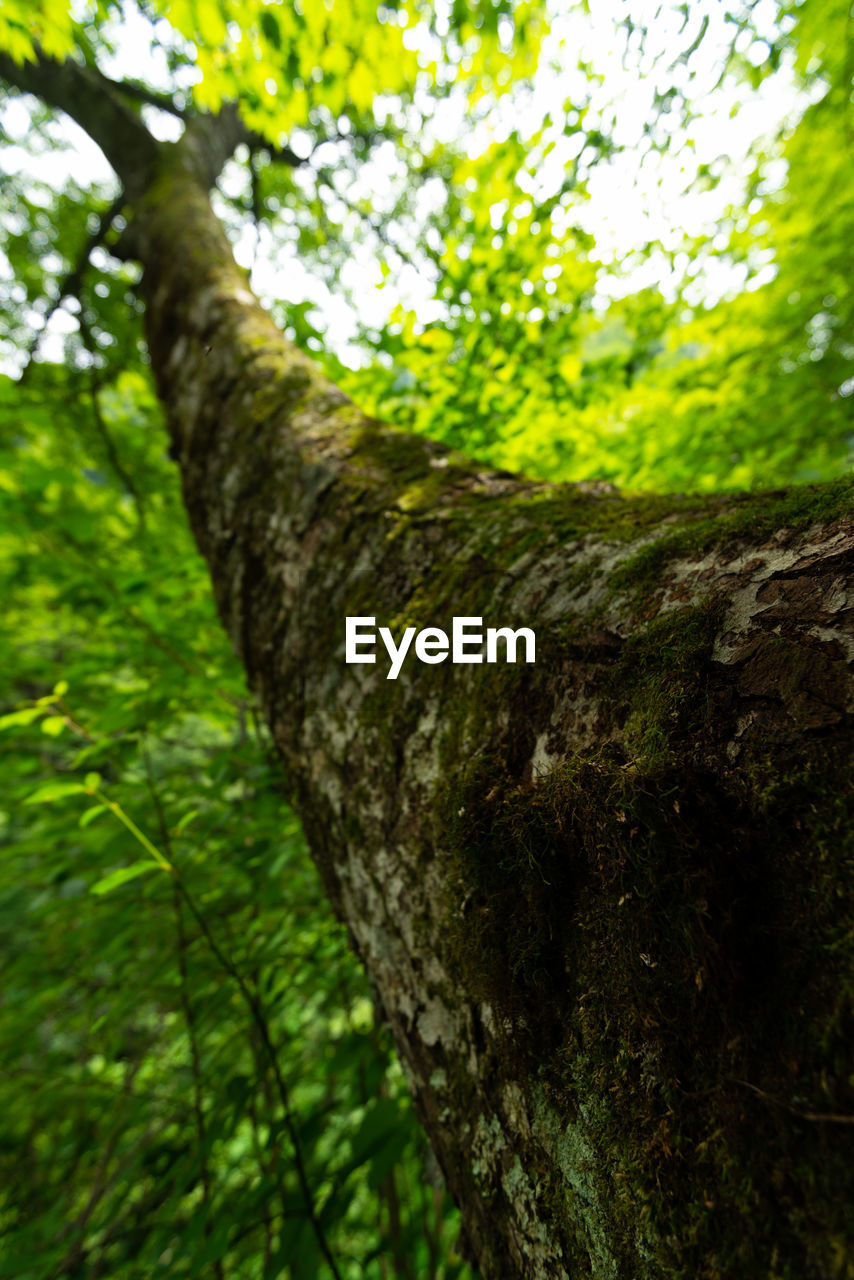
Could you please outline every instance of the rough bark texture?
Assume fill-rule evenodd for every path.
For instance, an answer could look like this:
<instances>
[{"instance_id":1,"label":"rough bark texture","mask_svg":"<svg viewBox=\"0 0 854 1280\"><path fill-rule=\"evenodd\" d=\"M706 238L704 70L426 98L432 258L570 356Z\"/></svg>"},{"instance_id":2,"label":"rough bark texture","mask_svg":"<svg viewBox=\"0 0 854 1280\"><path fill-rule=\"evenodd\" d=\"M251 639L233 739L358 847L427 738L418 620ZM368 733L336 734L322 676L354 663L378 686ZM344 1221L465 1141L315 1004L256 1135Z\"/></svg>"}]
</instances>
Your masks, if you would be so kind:
<instances>
[{"instance_id":1,"label":"rough bark texture","mask_svg":"<svg viewBox=\"0 0 854 1280\"><path fill-rule=\"evenodd\" d=\"M854 707L854 530L850 484L735 499L625 498L602 485L551 486L481 469L434 443L396 433L366 418L284 340L254 300L215 219L189 150L175 150L135 209L134 244L144 264L149 346L194 531L209 564L220 613L261 700L325 885L369 973L451 1191L462 1208L469 1251L486 1279L853 1276L851 1032L852 959L851 714ZM486 625L534 626L539 644L535 666L405 666L397 682L376 666L344 665L344 618L372 614L381 625L449 625L452 615L481 615Z\"/></svg>"},{"instance_id":2,"label":"rough bark texture","mask_svg":"<svg viewBox=\"0 0 854 1280\"><path fill-rule=\"evenodd\" d=\"M625 499L601 486L547 486L480 470L429 441L405 437L366 419L282 338L251 298L199 186L175 170L140 211L151 354L198 543L208 560L221 615L261 699L326 886L371 977L450 1187L463 1209L470 1251L486 1277L843 1276L851 1254L851 944L850 743L854 647L850 486L726 500ZM486 624L536 627L539 648L536 666L407 666L393 683L382 666L344 665L345 615L374 614L381 624L449 625L453 614L482 615Z\"/></svg>"}]
</instances>

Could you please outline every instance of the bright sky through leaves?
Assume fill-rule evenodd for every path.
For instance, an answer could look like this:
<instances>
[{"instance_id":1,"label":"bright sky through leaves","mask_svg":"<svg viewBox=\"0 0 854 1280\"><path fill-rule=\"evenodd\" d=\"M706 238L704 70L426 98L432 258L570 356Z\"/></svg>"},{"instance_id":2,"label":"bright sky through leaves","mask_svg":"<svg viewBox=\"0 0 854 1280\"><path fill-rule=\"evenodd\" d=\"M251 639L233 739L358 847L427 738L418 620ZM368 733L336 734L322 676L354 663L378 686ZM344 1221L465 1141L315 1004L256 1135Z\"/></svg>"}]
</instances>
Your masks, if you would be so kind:
<instances>
[{"instance_id":1,"label":"bright sky through leaves","mask_svg":"<svg viewBox=\"0 0 854 1280\"><path fill-rule=\"evenodd\" d=\"M717 84L730 33L717 6L694 3L687 29L701 37L688 67L672 59L672 51L686 46L682 14L664 5L640 56L637 39L627 34L627 17L639 24L650 16L643 0L598 0L588 14L559 5L544 43L533 91L499 100L476 127L467 126L465 94L456 93L439 102L428 127L438 142L451 142L470 130L465 147L472 157L513 130L532 135L548 116L559 117L562 103L582 99L591 79L575 65L582 59L603 82L593 96L593 118L614 122L613 136L621 151L591 171L588 203L571 213L595 239L594 257L624 270L599 278L599 306L631 289L657 284L668 294L690 262L684 252L673 262L658 252L631 267L631 255L653 241L672 252L688 237L712 234L722 214L742 198L753 147L798 110L793 77L787 64L753 90L735 80ZM379 328L401 301L427 322L441 317L428 262L422 269L399 260L393 273L383 273L372 246L356 242L341 278L358 307L326 286L264 227L259 231L245 223L237 229L235 248L239 262L252 269L252 284L265 302L312 300L329 347L349 362L360 360L353 342L357 318L369 328ZM5 152L8 169L59 185L71 175L79 182L110 183L112 172L95 144L74 124L63 119L54 132L69 148L37 157L20 147ZM162 50L151 48L151 27L134 6L127 5L124 25L116 31L114 56L104 60L104 69L114 77L131 77L167 87L171 79ZM665 152L654 150L643 130L653 113L653 94L665 94L672 83L694 100L695 116L687 130L673 117L673 133ZM370 198L379 211L403 175L389 146L366 163L346 194L353 201ZM555 126L553 146L537 174L537 190L546 194L558 187L566 167L583 146L583 135L563 136ZM710 263L688 298L717 298L744 285L745 268L719 259ZM59 359L62 335L76 326L62 309L53 316L40 352L47 358ZM19 99L5 106L0 117L7 135L23 140L30 116ZM224 190L236 198L246 191L246 170L233 164L221 180ZM170 117L148 109L147 118L159 136L174 137L180 126ZM764 0L753 10L754 23L772 37L775 5ZM418 246L411 229L391 226L389 232L418 262ZM709 166L719 180L708 190L691 189L699 166ZM768 46L757 40L741 51L756 64L767 56ZM784 180L785 167L781 162L769 176L771 186ZM430 187L422 192L424 212L431 208Z\"/></svg>"}]
</instances>

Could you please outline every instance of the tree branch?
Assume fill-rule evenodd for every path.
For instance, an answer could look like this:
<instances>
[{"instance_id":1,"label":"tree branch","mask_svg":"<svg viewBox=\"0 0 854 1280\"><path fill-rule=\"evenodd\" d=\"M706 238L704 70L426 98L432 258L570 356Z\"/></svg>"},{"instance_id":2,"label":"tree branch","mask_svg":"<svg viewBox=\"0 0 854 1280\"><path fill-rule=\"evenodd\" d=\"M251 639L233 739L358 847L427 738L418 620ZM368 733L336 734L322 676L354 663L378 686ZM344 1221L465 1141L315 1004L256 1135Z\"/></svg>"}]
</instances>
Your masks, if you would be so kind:
<instances>
[{"instance_id":1,"label":"tree branch","mask_svg":"<svg viewBox=\"0 0 854 1280\"><path fill-rule=\"evenodd\" d=\"M131 198L144 190L155 172L161 149L137 113L123 100L115 86L95 69L83 66L70 59L58 62L39 53L35 62L17 64L7 55L0 52L0 78L21 91L34 94L50 106L63 111L85 130L101 149Z\"/></svg>"},{"instance_id":2,"label":"tree branch","mask_svg":"<svg viewBox=\"0 0 854 1280\"><path fill-rule=\"evenodd\" d=\"M141 195L153 178L165 148L151 134L141 118L124 99L132 98L171 112L188 121L181 145L182 160L209 189L240 142L257 149L264 144L277 161L292 164L303 163L289 148L276 148L245 127L235 104L229 104L216 115L194 115L178 108L170 98L132 82L113 82L96 68L82 65L70 59L60 63L39 53L36 61L19 65L0 51L0 80L42 99L48 105L65 112L88 133L102 151L120 179L130 201Z\"/></svg>"},{"instance_id":3,"label":"tree branch","mask_svg":"<svg viewBox=\"0 0 854 1280\"><path fill-rule=\"evenodd\" d=\"M193 113L190 109L179 106L171 95L153 90L139 82L130 80L115 81L98 72L98 77L115 91L125 97L145 105L149 105L185 121L192 117Z\"/></svg>"},{"instance_id":4,"label":"tree branch","mask_svg":"<svg viewBox=\"0 0 854 1280\"><path fill-rule=\"evenodd\" d=\"M22 386L28 377L32 366L33 360L50 321L66 297L75 297L83 305L79 296L92 251L103 242L109 229L121 211L125 203L125 196L121 192L100 216L96 227L83 244L73 268L59 281L57 295L49 307L43 319L42 326L34 336L29 346L27 360L19 380Z\"/></svg>"},{"instance_id":5,"label":"tree branch","mask_svg":"<svg viewBox=\"0 0 854 1280\"><path fill-rule=\"evenodd\" d=\"M263 152L267 153L271 162L283 164L295 168L300 167L308 163L310 157L301 157L286 145L277 146L261 135L253 131L248 131L244 140L253 156Z\"/></svg>"}]
</instances>

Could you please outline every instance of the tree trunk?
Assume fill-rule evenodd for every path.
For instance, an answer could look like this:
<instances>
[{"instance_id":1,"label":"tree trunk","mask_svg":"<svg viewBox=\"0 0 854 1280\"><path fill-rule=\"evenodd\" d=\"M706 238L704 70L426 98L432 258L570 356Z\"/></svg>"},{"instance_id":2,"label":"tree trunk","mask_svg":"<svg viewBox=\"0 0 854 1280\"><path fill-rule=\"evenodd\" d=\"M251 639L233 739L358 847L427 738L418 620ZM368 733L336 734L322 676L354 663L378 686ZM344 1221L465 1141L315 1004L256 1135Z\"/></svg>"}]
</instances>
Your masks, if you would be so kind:
<instances>
[{"instance_id":1,"label":"tree trunk","mask_svg":"<svg viewBox=\"0 0 854 1280\"><path fill-rule=\"evenodd\" d=\"M194 530L210 568L220 612L269 720L325 886L368 970L450 1188L462 1208L470 1253L485 1277L843 1275L851 1181L851 949L850 740L854 521L844 516L851 487L736 499L624 499L605 486L549 486L480 470L441 447L370 422L286 343L254 301L198 184L179 172L163 179L139 215L151 355ZM536 664L424 665L411 658L394 681L383 664L346 665L343 633L347 615L374 616L378 625L450 626L454 614L537 631Z\"/></svg>"},{"instance_id":2,"label":"tree trunk","mask_svg":"<svg viewBox=\"0 0 854 1280\"><path fill-rule=\"evenodd\" d=\"M851 485L725 498L623 497L605 485L548 485L480 468L442 446L368 420L283 337L253 298L211 210L200 171L178 147L134 206L134 252L143 260L149 349L193 528L210 570L219 610L276 739L290 790L329 895L367 969L449 1187L462 1209L468 1253L486 1279L854 1276L851 1037L852 949L851 727L853 642ZM393 681L380 647L375 665L345 664L344 619L357 614L392 628L450 626L454 615L537 632L536 663L425 664L410 655Z\"/></svg>"}]
</instances>

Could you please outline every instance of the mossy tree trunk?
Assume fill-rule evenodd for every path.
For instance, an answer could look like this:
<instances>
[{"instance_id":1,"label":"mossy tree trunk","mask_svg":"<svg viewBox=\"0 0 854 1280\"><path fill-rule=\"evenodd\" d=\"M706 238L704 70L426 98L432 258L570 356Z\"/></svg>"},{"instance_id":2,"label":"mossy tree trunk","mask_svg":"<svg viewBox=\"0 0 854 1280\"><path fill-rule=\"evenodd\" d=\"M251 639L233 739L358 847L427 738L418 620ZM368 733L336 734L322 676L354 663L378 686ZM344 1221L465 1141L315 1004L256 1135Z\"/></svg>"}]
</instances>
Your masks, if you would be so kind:
<instances>
[{"instance_id":1,"label":"mossy tree trunk","mask_svg":"<svg viewBox=\"0 0 854 1280\"><path fill-rule=\"evenodd\" d=\"M161 147L153 175L133 198L132 248L143 264L149 349L194 532L208 562L220 614L262 705L327 891L368 971L450 1189L462 1208L469 1253L486 1277L850 1277L854 1252L851 755L854 525L850 484L733 498L625 498L603 485L546 485L483 469L433 442L400 434L365 417L283 338L252 296L210 207L211 149L194 144L192 128L179 147ZM344 664L345 616L374 615L378 624L446 627L454 614L537 631L535 665L425 665L410 659L395 682L383 666Z\"/></svg>"}]
</instances>

